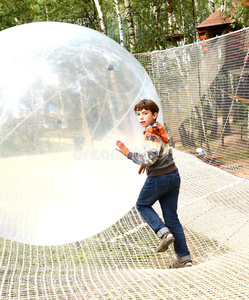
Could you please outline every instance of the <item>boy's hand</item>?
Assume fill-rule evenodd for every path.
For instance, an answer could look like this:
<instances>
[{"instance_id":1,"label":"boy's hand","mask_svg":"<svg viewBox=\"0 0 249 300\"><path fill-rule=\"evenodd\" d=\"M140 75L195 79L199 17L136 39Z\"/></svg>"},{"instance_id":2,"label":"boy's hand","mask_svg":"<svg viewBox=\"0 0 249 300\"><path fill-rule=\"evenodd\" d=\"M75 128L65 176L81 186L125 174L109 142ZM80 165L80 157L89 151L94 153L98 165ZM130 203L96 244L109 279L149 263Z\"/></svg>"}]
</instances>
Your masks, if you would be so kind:
<instances>
[{"instance_id":1,"label":"boy's hand","mask_svg":"<svg viewBox=\"0 0 249 300\"><path fill-rule=\"evenodd\" d=\"M117 141L116 144L118 147L117 149L116 147L116 150L123 154L123 155L127 157L127 156L130 151L121 141Z\"/></svg>"},{"instance_id":2,"label":"boy's hand","mask_svg":"<svg viewBox=\"0 0 249 300\"><path fill-rule=\"evenodd\" d=\"M140 176L140 174L145 172L146 166L141 165L139 169L138 173Z\"/></svg>"}]
</instances>

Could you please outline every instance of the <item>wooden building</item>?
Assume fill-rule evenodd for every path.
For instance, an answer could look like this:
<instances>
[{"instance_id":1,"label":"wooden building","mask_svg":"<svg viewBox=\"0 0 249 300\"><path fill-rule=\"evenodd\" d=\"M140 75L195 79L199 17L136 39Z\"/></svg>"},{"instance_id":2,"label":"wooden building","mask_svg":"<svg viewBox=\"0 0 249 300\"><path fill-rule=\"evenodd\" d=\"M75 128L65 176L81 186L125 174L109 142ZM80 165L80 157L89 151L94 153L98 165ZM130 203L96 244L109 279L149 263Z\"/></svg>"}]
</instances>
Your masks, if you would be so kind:
<instances>
[{"instance_id":1,"label":"wooden building","mask_svg":"<svg viewBox=\"0 0 249 300\"><path fill-rule=\"evenodd\" d=\"M206 39L212 38L218 35L218 36L229 32L231 23L233 22L230 17L226 16L222 11L218 9L200 24L195 28L198 30L199 37L201 40Z\"/></svg>"}]
</instances>

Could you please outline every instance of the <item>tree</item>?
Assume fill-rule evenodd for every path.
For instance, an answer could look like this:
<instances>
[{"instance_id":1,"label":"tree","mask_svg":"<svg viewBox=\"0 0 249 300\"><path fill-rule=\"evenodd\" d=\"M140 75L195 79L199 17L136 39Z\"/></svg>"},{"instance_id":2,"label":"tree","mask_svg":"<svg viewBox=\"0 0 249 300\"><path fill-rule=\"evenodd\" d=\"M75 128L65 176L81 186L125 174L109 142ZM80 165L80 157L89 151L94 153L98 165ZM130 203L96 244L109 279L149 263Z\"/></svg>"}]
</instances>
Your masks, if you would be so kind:
<instances>
[{"instance_id":1,"label":"tree","mask_svg":"<svg viewBox=\"0 0 249 300\"><path fill-rule=\"evenodd\" d=\"M135 53L136 47L135 35L134 26L131 10L130 0L124 0L125 12L125 17L128 24L129 40L130 45L130 49L131 53Z\"/></svg>"},{"instance_id":2,"label":"tree","mask_svg":"<svg viewBox=\"0 0 249 300\"><path fill-rule=\"evenodd\" d=\"M158 34L156 35L155 40L155 49L160 49L163 47L160 44L160 40L159 36L163 35L162 34L161 14L162 1L160 0L153 0L153 4L155 16L155 29Z\"/></svg>"},{"instance_id":3,"label":"tree","mask_svg":"<svg viewBox=\"0 0 249 300\"><path fill-rule=\"evenodd\" d=\"M182 13L181 17L182 19L182 29L183 27L182 31L184 44L186 43L186 26L185 15L183 3L183 0L180 0L181 9Z\"/></svg>"},{"instance_id":4,"label":"tree","mask_svg":"<svg viewBox=\"0 0 249 300\"><path fill-rule=\"evenodd\" d=\"M118 26L119 30L120 42L121 46L124 46L124 38L123 29L121 15L119 6L119 2L118 0L114 0L116 12L117 14Z\"/></svg>"},{"instance_id":5,"label":"tree","mask_svg":"<svg viewBox=\"0 0 249 300\"><path fill-rule=\"evenodd\" d=\"M214 13L215 11L214 0L209 0L210 10L210 15Z\"/></svg>"},{"instance_id":6,"label":"tree","mask_svg":"<svg viewBox=\"0 0 249 300\"><path fill-rule=\"evenodd\" d=\"M158 49L164 49L178 45L173 37L178 36L183 37L181 44L190 43L194 42L197 37L196 25L201 22L210 15L210 4L214 9L219 7L223 1L219 0L186 0L188 1L169 0L165 1L161 0L91 0L86 1L78 0L0 0L0 30L25 23L41 21L52 21L72 23L88 27L105 33L132 52L146 52ZM243 8L243 10L249 6L243 5L236 8L235 13ZM227 0L227 2L232 2L232 0Z\"/></svg>"},{"instance_id":7,"label":"tree","mask_svg":"<svg viewBox=\"0 0 249 300\"><path fill-rule=\"evenodd\" d=\"M249 20L249 5L244 3L246 3L246 1L238 0L227 0L226 2L225 13L233 18L241 28L245 26L247 21Z\"/></svg>"},{"instance_id":8,"label":"tree","mask_svg":"<svg viewBox=\"0 0 249 300\"><path fill-rule=\"evenodd\" d=\"M32 22L34 19L32 12L32 6L31 8L32 1L28 1L2 0L0 4L0 28L1 30L6 29L13 26L26 23Z\"/></svg>"},{"instance_id":9,"label":"tree","mask_svg":"<svg viewBox=\"0 0 249 300\"><path fill-rule=\"evenodd\" d=\"M96 6L98 12L99 20L101 31L102 33L106 34L106 30L104 21L103 17L103 13L101 7L99 3L99 0L94 0L94 2Z\"/></svg>"}]
</instances>

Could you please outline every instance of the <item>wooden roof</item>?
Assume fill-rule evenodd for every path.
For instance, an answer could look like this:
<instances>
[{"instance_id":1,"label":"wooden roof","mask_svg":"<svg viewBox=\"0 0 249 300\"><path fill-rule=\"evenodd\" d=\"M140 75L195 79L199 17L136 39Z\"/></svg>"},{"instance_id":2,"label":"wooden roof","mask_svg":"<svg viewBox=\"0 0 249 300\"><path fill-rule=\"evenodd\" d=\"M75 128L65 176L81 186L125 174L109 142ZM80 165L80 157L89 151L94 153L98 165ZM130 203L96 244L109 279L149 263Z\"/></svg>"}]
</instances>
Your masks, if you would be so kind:
<instances>
[{"instance_id":1,"label":"wooden roof","mask_svg":"<svg viewBox=\"0 0 249 300\"><path fill-rule=\"evenodd\" d=\"M222 12L218 9L211 15L200 24L196 27L198 29L207 27L220 25L229 24L233 22L233 20L227 16Z\"/></svg>"}]
</instances>

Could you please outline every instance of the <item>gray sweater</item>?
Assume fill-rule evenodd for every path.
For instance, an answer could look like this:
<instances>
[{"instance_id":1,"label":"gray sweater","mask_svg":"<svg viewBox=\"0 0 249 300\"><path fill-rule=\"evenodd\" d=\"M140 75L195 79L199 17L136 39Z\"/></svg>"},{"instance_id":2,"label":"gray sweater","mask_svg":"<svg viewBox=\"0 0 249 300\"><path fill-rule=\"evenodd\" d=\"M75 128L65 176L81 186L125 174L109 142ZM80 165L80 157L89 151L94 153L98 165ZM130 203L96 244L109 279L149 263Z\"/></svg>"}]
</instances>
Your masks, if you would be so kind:
<instances>
[{"instance_id":1,"label":"gray sweater","mask_svg":"<svg viewBox=\"0 0 249 300\"><path fill-rule=\"evenodd\" d=\"M136 152L129 152L127 158L132 160L135 164L146 166L146 172L148 176L158 176L170 173L177 169L177 168L174 162L172 154L172 150L169 144L163 141L160 136L153 134L155 133L145 132L144 137L144 153L140 154Z\"/></svg>"}]
</instances>

